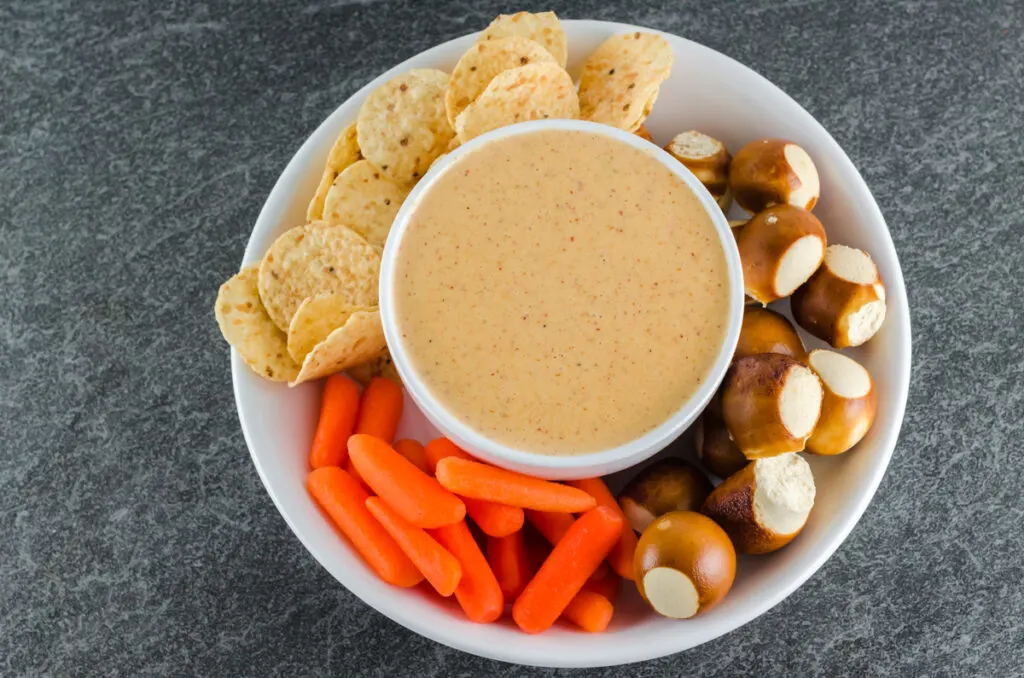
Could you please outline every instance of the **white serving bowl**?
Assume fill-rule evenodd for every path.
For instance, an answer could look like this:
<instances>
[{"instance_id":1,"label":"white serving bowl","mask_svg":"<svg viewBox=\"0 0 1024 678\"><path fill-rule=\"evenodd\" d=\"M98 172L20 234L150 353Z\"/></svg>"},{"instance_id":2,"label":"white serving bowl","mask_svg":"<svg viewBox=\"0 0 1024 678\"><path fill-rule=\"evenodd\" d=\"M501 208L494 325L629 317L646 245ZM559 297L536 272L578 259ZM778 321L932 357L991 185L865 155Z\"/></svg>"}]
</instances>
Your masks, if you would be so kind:
<instances>
[{"instance_id":1,"label":"white serving bowl","mask_svg":"<svg viewBox=\"0 0 1024 678\"><path fill-rule=\"evenodd\" d=\"M607 475L642 463L679 437L703 410L723 379L734 353L742 320L744 295L741 264L733 235L724 215L712 196L690 171L666 152L633 134L604 125L576 120L540 120L500 128L474 139L438 160L408 196L394 221L384 250L380 279L380 307L384 329L391 355L408 393L425 417L447 437L474 456L503 467L550 479L575 479ZM409 358L396 315L393 301L395 266L398 251L415 209L447 169L461 158L490 142L542 130L575 131L603 136L640 151L659 161L689 187L713 222L725 255L730 289L730 297L725 337L715 361L698 391L662 424L638 438L616 447L581 455L554 456L523 451L490 439L466 424L437 399L417 372L414 362Z\"/></svg>"},{"instance_id":2,"label":"white serving bowl","mask_svg":"<svg viewBox=\"0 0 1024 678\"><path fill-rule=\"evenodd\" d=\"M686 650L737 628L773 607L810 577L842 543L868 505L883 475L897 441L909 387L911 335L905 287L893 244L883 217L866 184L846 154L822 126L790 97L753 71L715 51L679 37L663 34L674 50L675 64L646 126L661 145L679 131L695 128L722 140L733 152L749 141L765 137L785 137L802 145L815 160L821 179L822 198L814 210L825 226L830 240L865 249L872 254L887 288L888 317L878 335L864 346L847 352L865 365L874 377L880 401L877 419L868 436L852 451L836 458L809 457L818 487L816 505L802 534L784 549L768 556L740 558L735 585L724 601L707 613L687 621L668 620L649 612L629 585L624 588L612 624L604 634L588 634L559 625L540 635L521 634L509 619L483 626L467 621L453 602L415 590L396 589L376 578L305 492L308 450L318 414L319 384L293 389L266 381L247 369L236 353L232 357L232 376L241 425L256 469L280 513L308 550L342 584L375 609L421 635L471 653L515 663L559 667L603 666L640 661ZM306 141L286 167L262 209L247 246L243 263L257 262L281 232L304 222L305 208L317 184L330 146L373 88L411 68L435 67L450 70L475 37L465 36L419 54L380 76L339 107ZM612 34L648 29L622 24L591 21L564 21L570 49L569 69L574 74L593 49ZM437 433L415 407L408 407L398 434L426 440ZM804 335L809 348L823 344Z\"/></svg>"}]
</instances>

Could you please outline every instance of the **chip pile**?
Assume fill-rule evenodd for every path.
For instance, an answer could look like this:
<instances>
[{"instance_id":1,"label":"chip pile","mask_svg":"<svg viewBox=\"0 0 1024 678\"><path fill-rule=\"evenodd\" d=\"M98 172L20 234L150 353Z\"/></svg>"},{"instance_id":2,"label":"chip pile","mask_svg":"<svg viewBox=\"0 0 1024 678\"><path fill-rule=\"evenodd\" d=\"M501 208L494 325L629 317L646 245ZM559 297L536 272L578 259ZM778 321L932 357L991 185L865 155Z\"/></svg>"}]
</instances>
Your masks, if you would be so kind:
<instances>
[{"instance_id":1,"label":"chip pile","mask_svg":"<svg viewBox=\"0 0 1024 678\"><path fill-rule=\"evenodd\" d=\"M382 250L393 221L410 190L439 157L481 134L515 123L550 118L585 119L640 133L673 62L669 44L658 35L638 32L610 37L585 61L578 88L566 70L568 48L565 34L554 12L520 13L496 17L459 61L450 75L435 69L416 69L392 79L372 92L361 107L356 121L346 127L331 148L318 187L307 208L307 223L288 230L273 243L260 264L247 267L221 286L214 311L222 334L250 368L267 379L295 385L345 370L360 383L380 374L398 381L386 344L379 314L377 292Z\"/></svg>"}]
</instances>

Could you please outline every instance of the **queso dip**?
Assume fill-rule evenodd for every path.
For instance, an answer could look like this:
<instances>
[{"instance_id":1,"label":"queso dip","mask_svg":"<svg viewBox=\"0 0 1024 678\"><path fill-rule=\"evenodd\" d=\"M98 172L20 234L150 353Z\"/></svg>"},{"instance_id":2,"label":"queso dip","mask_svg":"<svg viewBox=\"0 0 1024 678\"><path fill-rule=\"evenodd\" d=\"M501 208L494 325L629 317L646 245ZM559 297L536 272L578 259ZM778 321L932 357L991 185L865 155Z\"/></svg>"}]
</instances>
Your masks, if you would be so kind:
<instances>
[{"instance_id":1,"label":"queso dip","mask_svg":"<svg viewBox=\"0 0 1024 678\"><path fill-rule=\"evenodd\" d=\"M396 324L415 370L431 393L462 422L494 441L526 451L554 455L591 453L629 442L663 423L695 393L712 367L724 342L729 310L727 261L714 225L693 192L655 157L608 137L587 132L544 130L491 141L453 163L421 196L399 246L395 262L394 297Z\"/></svg>"}]
</instances>

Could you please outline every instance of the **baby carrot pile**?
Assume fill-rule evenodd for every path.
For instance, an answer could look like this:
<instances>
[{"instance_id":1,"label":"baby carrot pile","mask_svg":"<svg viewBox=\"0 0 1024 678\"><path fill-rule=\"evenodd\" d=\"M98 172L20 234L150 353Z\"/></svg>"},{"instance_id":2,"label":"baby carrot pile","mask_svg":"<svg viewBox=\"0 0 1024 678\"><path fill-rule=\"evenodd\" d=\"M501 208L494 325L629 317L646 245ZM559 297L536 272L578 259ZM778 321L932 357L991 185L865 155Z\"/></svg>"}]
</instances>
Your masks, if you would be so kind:
<instances>
[{"instance_id":1,"label":"baby carrot pile","mask_svg":"<svg viewBox=\"0 0 1024 678\"><path fill-rule=\"evenodd\" d=\"M394 586L411 587L425 580L440 596L453 596L469 620L480 623L494 622L510 607L512 620L526 633L542 632L561 618L588 632L604 631L611 620L622 577L632 578L631 562L637 539L602 480L590 479L561 484L494 467L475 459L444 437L423 444L409 439L395 441L403 406L401 386L383 377L375 378L362 390L346 376L338 373L325 381L320 417L311 449L307 490L375 573ZM484 540L478 543L469 523L479 528ZM537 530L532 536L523 531L527 522Z\"/></svg>"}]
</instances>

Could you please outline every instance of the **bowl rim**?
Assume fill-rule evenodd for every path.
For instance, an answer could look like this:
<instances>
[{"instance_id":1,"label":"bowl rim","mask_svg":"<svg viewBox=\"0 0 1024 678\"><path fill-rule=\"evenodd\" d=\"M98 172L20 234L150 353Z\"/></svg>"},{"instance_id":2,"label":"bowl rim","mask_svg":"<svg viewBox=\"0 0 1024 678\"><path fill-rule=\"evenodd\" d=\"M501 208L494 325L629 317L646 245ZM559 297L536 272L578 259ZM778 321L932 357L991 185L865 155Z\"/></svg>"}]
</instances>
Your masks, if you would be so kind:
<instances>
[{"instance_id":1,"label":"bowl rim","mask_svg":"<svg viewBox=\"0 0 1024 678\"><path fill-rule=\"evenodd\" d=\"M671 33L632 24L584 19L561 21L564 27L606 35L639 30L657 34L719 59L731 69L740 70L766 90L788 101L803 125L813 134L820 135L829 147L833 162L857 178L848 187L872 220L882 226L878 237L884 244L894 267L886 281L889 318L898 313L899 324L905 329L891 362L901 367L890 372L894 397L891 402L892 422L882 433L877 444L879 457L866 480L865 486L845 514L832 526L831 537L795 575L767 595L757 598L726 623L712 628L703 626L649 643L631 643L626 646L590 645L587 654L515 648L516 644L488 643L436 626L409 611L400 592L352 585L371 580L373 575L350 571L337 563L326 548L286 508L256 450L255 423L248 421L243 403L248 397L245 381L249 371L236 350L231 351L233 392L244 437L256 472L279 513L300 542L329 573L359 599L393 621L426 638L461 651L508 663L558 668L605 667L655 659L684 651L736 630L776 606L815 574L846 539L874 496L891 459L905 413L910 381L912 331L903 275L888 226L870 190L848 155L822 124L788 94L753 69L712 48ZM353 99L365 98L370 91L406 69L407 61L445 51L479 33L474 31L419 52L388 69L351 95L320 123L287 163L263 205L248 239L242 261L243 266L262 259L265 237L259 234L278 229L291 196L283 193L300 176L310 156L318 157L317 149L330 146L343 121L342 110Z\"/></svg>"},{"instance_id":2,"label":"bowl rim","mask_svg":"<svg viewBox=\"0 0 1024 678\"><path fill-rule=\"evenodd\" d=\"M572 479L610 474L641 463L666 447L681 435L706 406L718 388L729 367L738 339L742 322L744 297L741 265L737 247L724 213L709 192L689 170L664 150L632 133L593 122L569 119L548 119L520 123L496 129L473 139L440 158L409 194L396 216L384 248L379 283L379 305L384 330L391 356L407 391L423 413L438 429L459 446L486 461L518 471L552 479ZM664 421L653 429L629 441L610 448L574 455L550 455L522 450L491 439L465 423L439 400L417 372L398 327L399 323L394 303L396 259L409 224L420 203L448 170L463 158L496 141L544 131L587 133L613 140L643 153L663 165L697 197L702 209L711 219L725 260L729 289L726 331L722 343L699 388Z\"/></svg>"}]
</instances>

